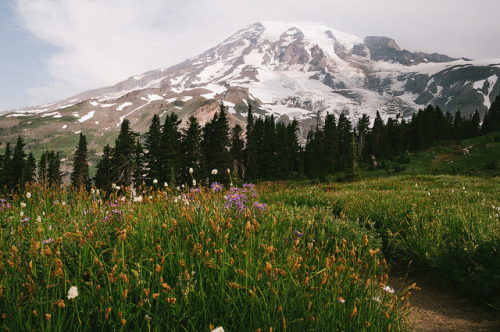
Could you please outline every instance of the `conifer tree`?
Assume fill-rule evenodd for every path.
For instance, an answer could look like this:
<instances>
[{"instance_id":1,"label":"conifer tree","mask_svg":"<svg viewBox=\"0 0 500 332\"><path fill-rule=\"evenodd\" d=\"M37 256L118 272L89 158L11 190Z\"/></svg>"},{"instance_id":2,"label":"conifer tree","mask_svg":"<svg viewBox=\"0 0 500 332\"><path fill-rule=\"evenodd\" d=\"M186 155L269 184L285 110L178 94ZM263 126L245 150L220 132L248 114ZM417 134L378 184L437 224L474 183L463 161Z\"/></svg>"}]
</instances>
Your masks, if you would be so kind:
<instances>
[{"instance_id":1,"label":"conifer tree","mask_svg":"<svg viewBox=\"0 0 500 332\"><path fill-rule=\"evenodd\" d=\"M89 174L88 158L87 143L86 136L80 133L79 142L77 146L77 149L74 155L73 166L73 171L70 176L71 185L76 188L82 188L86 190L90 190L91 184Z\"/></svg>"},{"instance_id":2,"label":"conifer tree","mask_svg":"<svg viewBox=\"0 0 500 332\"><path fill-rule=\"evenodd\" d=\"M176 183L181 173L182 154L180 149L181 147L179 128L180 121L176 113L171 113L166 116L164 125L162 129L161 135L160 150L161 176L157 181L167 181L173 184Z\"/></svg>"},{"instance_id":3,"label":"conifer tree","mask_svg":"<svg viewBox=\"0 0 500 332\"><path fill-rule=\"evenodd\" d=\"M145 150L144 161L146 165L146 169L145 180L147 185L149 186L153 184L153 180L157 179L158 181L164 180L165 176L162 175L161 152L161 129L160 118L156 113L153 117L149 130L146 134L145 145Z\"/></svg>"},{"instance_id":4,"label":"conifer tree","mask_svg":"<svg viewBox=\"0 0 500 332\"><path fill-rule=\"evenodd\" d=\"M137 139L135 147L134 163L135 163L133 178L134 188L139 189L144 186L146 178L146 173L144 165L145 165L145 158L144 149L139 139Z\"/></svg>"},{"instance_id":5,"label":"conifer tree","mask_svg":"<svg viewBox=\"0 0 500 332\"><path fill-rule=\"evenodd\" d=\"M28 157L27 156L24 172L24 178L27 183L34 183L36 180L36 161L34 157L32 152L29 152Z\"/></svg>"},{"instance_id":6,"label":"conifer tree","mask_svg":"<svg viewBox=\"0 0 500 332\"><path fill-rule=\"evenodd\" d=\"M257 156L257 150L256 141L254 133L254 123L253 110L249 101L248 103L247 119L246 130L246 136L245 159L245 178L252 179L256 177L257 171L257 162L256 164Z\"/></svg>"},{"instance_id":7,"label":"conifer tree","mask_svg":"<svg viewBox=\"0 0 500 332\"><path fill-rule=\"evenodd\" d=\"M0 185L1 189L8 185L8 182L12 173L11 168L12 150L11 152L10 142L7 142L4 155L2 157L0 171Z\"/></svg>"},{"instance_id":8,"label":"conifer tree","mask_svg":"<svg viewBox=\"0 0 500 332\"><path fill-rule=\"evenodd\" d=\"M242 134L243 130L240 125L236 124L231 131L231 142L230 153L232 157L232 165L231 169L239 178L243 178L244 172L244 142L242 138Z\"/></svg>"},{"instance_id":9,"label":"conifer tree","mask_svg":"<svg viewBox=\"0 0 500 332\"><path fill-rule=\"evenodd\" d=\"M43 151L40 157L38 165L38 175L37 173L38 183L39 183L43 185L47 185L47 175L48 161L47 159L48 151Z\"/></svg>"},{"instance_id":10,"label":"conifer tree","mask_svg":"<svg viewBox=\"0 0 500 332\"><path fill-rule=\"evenodd\" d=\"M52 150L48 152L47 157L47 179L48 185L53 186L59 187L61 185L62 181L62 174L60 168L60 162L59 153Z\"/></svg>"},{"instance_id":11,"label":"conifer tree","mask_svg":"<svg viewBox=\"0 0 500 332\"><path fill-rule=\"evenodd\" d=\"M358 154L358 150L354 133L353 132L351 139L351 143L349 151L347 158L346 168L345 173L345 177L347 181L354 181L358 179L359 177L359 169Z\"/></svg>"},{"instance_id":12,"label":"conifer tree","mask_svg":"<svg viewBox=\"0 0 500 332\"><path fill-rule=\"evenodd\" d=\"M126 118L121 125L120 132L115 142L115 146L112 150L111 165L112 163L112 177L119 186L129 186L132 184L133 176L135 169L135 163L134 159L136 150L135 139L138 134L132 131L130 127L130 123Z\"/></svg>"},{"instance_id":13,"label":"conifer tree","mask_svg":"<svg viewBox=\"0 0 500 332\"><path fill-rule=\"evenodd\" d=\"M96 168L96 174L94 178L95 185L98 189L109 191L111 190L111 186L115 180L113 177L112 164L112 149L108 143L103 149L103 154L102 158L98 162Z\"/></svg>"},{"instance_id":14,"label":"conifer tree","mask_svg":"<svg viewBox=\"0 0 500 332\"><path fill-rule=\"evenodd\" d=\"M301 148L299 144L298 136L299 126L298 120L294 118L292 122L287 125L287 142L289 162L288 163L289 167L288 174L291 175L298 174L296 175L301 175L303 171L302 161L300 160L301 152Z\"/></svg>"},{"instance_id":15,"label":"conifer tree","mask_svg":"<svg viewBox=\"0 0 500 332\"><path fill-rule=\"evenodd\" d=\"M25 162L26 154L24 150L25 145L23 138L19 135L12 155L9 168L10 174L10 178L7 185L11 189L17 186L24 187L24 174Z\"/></svg>"},{"instance_id":16,"label":"conifer tree","mask_svg":"<svg viewBox=\"0 0 500 332\"><path fill-rule=\"evenodd\" d=\"M183 183L188 183L192 178L188 171L191 167L193 170L193 174L200 179L199 176L207 176L207 171L202 169L202 152L201 147L202 133L202 129L198 121L194 116L190 116L186 127L182 130L181 141L181 145L183 153L182 158L182 167L183 173L181 179Z\"/></svg>"},{"instance_id":17,"label":"conifer tree","mask_svg":"<svg viewBox=\"0 0 500 332\"><path fill-rule=\"evenodd\" d=\"M221 176L225 182L229 182L229 178L226 174L225 170L230 169L231 165L231 155L229 151L230 144L229 127L224 106L221 102L219 112L215 113L211 121L207 123L203 129L203 136L202 147L204 155L204 166L206 170L218 169L219 170L224 170Z\"/></svg>"}]
</instances>

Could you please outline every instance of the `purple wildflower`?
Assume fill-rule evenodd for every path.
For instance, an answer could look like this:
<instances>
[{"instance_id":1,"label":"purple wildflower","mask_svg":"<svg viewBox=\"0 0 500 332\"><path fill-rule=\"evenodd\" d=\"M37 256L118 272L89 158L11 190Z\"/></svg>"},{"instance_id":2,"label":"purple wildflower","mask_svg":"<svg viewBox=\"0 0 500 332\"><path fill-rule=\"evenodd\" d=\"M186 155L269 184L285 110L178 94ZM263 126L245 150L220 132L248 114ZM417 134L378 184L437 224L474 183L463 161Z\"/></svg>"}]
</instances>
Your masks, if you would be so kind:
<instances>
[{"instance_id":1,"label":"purple wildflower","mask_svg":"<svg viewBox=\"0 0 500 332\"><path fill-rule=\"evenodd\" d=\"M295 230L294 232L294 236L298 237L302 237L303 235L303 233L298 231L299 230Z\"/></svg>"},{"instance_id":2,"label":"purple wildflower","mask_svg":"<svg viewBox=\"0 0 500 332\"><path fill-rule=\"evenodd\" d=\"M217 182L213 182L211 186L211 190L217 192L221 191L223 188L223 186Z\"/></svg>"}]
</instances>

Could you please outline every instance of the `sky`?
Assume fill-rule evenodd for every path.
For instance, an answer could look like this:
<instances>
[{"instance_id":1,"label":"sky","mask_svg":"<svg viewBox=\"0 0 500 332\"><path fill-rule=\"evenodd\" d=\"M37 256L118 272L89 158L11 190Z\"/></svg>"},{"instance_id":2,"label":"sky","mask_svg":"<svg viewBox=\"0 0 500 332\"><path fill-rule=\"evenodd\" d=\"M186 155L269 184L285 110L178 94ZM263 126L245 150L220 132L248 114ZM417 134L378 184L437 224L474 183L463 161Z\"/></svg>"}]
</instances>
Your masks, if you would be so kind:
<instances>
[{"instance_id":1,"label":"sky","mask_svg":"<svg viewBox=\"0 0 500 332\"><path fill-rule=\"evenodd\" d=\"M199 54L223 41L240 29L259 21L313 22L363 38L367 36L384 36L393 38L402 49L478 59L500 58L500 19L500 0L351 0L177 0L0 0L0 111L54 102L87 90L113 85L132 76L154 69L169 67Z\"/></svg>"}]
</instances>

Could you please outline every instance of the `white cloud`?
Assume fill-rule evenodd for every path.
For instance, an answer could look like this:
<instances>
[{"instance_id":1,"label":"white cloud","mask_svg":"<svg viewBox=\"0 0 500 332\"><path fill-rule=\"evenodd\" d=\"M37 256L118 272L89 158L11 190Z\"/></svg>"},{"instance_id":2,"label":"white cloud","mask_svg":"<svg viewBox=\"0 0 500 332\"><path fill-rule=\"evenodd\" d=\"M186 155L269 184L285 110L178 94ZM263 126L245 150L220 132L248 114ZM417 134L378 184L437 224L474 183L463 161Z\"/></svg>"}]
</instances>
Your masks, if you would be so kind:
<instances>
[{"instance_id":1,"label":"white cloud","mask_svg":"<svg viewBox=\"0 0 500 332\"><path fill-rule=\"evenodd\" d=\"M196 55L213 46L246 25L265 20L302 21L315 21L334 28L363 37L367 35L383 35L394 38L403 47L413 51L419 50L446 53L455 56L477 57L482 47L490 52L487 57L500 57L500 49L497 45L497 55L491 54L492 42L500 38L496 14L500 9L500 1L476 0L472 9L469 0L407 0L351 0L310 0L305 2L301 0L253 0L22 0L16 0L18 15L24 27L41 40L55 46L58 50L47 63L47 69L54 84L29 89L36 103L58 100L85 90L113 84L130 76L161 67L169 66Z\"/></svg>"}]
</instances>

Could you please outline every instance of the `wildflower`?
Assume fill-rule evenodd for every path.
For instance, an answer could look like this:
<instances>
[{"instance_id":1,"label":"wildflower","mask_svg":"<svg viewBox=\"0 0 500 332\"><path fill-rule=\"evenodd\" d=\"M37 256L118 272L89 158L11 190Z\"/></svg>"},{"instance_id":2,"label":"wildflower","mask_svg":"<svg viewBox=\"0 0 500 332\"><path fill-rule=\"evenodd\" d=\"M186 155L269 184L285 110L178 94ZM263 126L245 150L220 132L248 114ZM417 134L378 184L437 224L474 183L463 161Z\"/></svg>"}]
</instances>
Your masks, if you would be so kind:
<instances>
[{"instance_id":1,"label":"wildflower","mask_svg":"<svg viewBox=\"0 0 500 332\"><path fill-rule=\"evenodd\" d=\"M138 196L137 196L133 198L133 201L136 202L142 202L142 198L143 199L142 195Z\"/></svg>"},{"instance_id":2,"label":"wildflower","mask_svg":"<svg viewBox=\"0 0 500 332\"><path fill-rule=\"evenodd\" d=\"M338 296L337 301L342 304L345 303L345 299L343 297L339 297Z\"/></svg>"},{"instance_id":3,"label":"wildflower","mask_svg":"<svg viewBox=\"0 0 500 332\"><path fill-rule=\"evenodd\" d=\"M195 179L193 179L192 182L193 187L195 187L197 183Z\"/></svg>"},{"instance_id":4,"label":"wildflower","mask_svg":"<svg viewBox=\"0 0 500 332\"><path fill-rule=\"evenodd\" d=\"M211 186L211 190L217 192L222 190L223 189L222 185L217 182L213 182Z\"/></svg>"},{"instance_id":5,"label":"wildflower","mask_svg":"<svg viewBox=\"0 0 500 332\"><path fill-rule=\"evenodd\" d=\"M415 187L418 187L418 185L419 184L415 183Z\"/></svg>"},{"instance_id":6,"label":"wildflower","mask_svg":"<svg viewBox=\"0 0 500 332\"><path fill-rule=\"evenodd\" d=\"M213 169L211 172L212 175L217 175L218 171L217 169Z\"/></svg>"},{"instance_id":7,"label":"wildflower","mask_svg":"<svg viewBox=\"0 0 500 332\"><path fill-rule=\"evenodd\" d=\"M372 297L372 300L377 302L381 302L381 301L380 297L376 296L378 297Z\"/></svg>"},{"instance_id":8,"label":"wildflower","mask_svg":"<svg viewBox=\"0 0 500 332\"><path fill-rule=\"evenodd\" d=\"M294 234L295 236L302 237L303 235L303 233L296 230L295 229Z\"/></svg>"},{"instance_id":9,"label":"wildflower","mask_svg":"<svg viewBox=\"0 0 500 332\"><path fill-rule=\"evenodd\" d=\"M21 202L20 205L21 208L25 208L26 206L27 205L23 202Z\"/></svg>"},{"instance_id":10,"label":"wildflower","mask_svg":"<svg viewBox=\"0 0 500 332\"><path fill-rule=\"evenodd\" d=\"M29 192L26 193L26 198L29 199L31 198L31 193Z\"/></svg>"},{"instance_id":11,"label":"wildflower","mask_svg":"<svg viewBox=\"0 0 500 332\"><path fill-rule=\"evenodd\" d=\"M168 187L168 183L166 182L164 182L164 187Z\"/></svg>"},{"instance_id":12,"label":"wildflower","mask_svg":"<svg viewBox=\"0 0 500 332\"><path fill-rule=\"evenodd\" d=\"M120 190L120 186L116 186L115 188L116 190Z\"/></svg>"},{"instance_id":13,"label":"wildflower","mask_svg":"<svg viewBox=\"0 0 500 332\"><path fill-rule=\"evenodd\" d=\"M389 286L385 286L383 289L384 291L391 294L394 293L394 289Z\"/></svg>"},{"instance_id":14,"label":"wildflower","mask_svg":"<svg viewBox=\"0 0 500 332\"><path fill-rule=\"evenodd\" d=\"M224 331L223 327L220 326L216 328L212 330L210 331L212 332L224 332Z\"/></svg>"},{"instance_id":15,"label":"wildflower","mask_svg":"<svg viewBox=\"0 0 500 332\"><path fill-rule=\"evenodd\" d=\"M68 292L68 294L67 296L69 300L73 300L74 299L79 295L78 292L78 288L75 286L71 286Z\"/></svg>"},{"instance_id":16,"label":"wildflower","mask_svg":"<svg viewBox=\"0 0 500 332\"><path fill-rule=\"evenodd\" d=\"M112 189L116 189L116 187L117 187L115 183L112 184Z\"/></svg>"},{"instance_id":17,"label":"wildflower","mask_svg":"<svg viewBox=\"0 0 500 332\"><path fill-rule=\"evenodd\" d=\"M54 241L54 240L51 236L51 238L45 240L44 239L42 243L45 245L46 244L48 244Z\"/></svg>"},{"instance_id":18,"label":"wildflower","mask_svg":"<svg viewBox=\"0 0 500 332\"><path fill-rule=\"evenodd\" d=\"M193 172L193 168L189 168L189 173L192 174Z\"/></svg>"},{"instance_id":19,"label":"wildflower","mask_svg":"<svg viewBox=\"0 0 500 332\"><path fill-rule=\"evenodd\" d=\"M153 181L153 184L157 184L158 182L157 178L156 180L155 178Z\"/></svg>"},{"instance_id":20,"label":"wildflower","mask_svg":"<svg viewBox=\"0 0 500 332\"><path fill-rule=\"evenodd\" d=\"M227 173L230 174L231 172L229 168L227 168Z\"/></svg>"},{"instance_id":21,"label":"wildflower","mask_svg":"<svg viewBox=\"0 0 500 332\"><path fill-rule=\"evenodd\" d=\"M253 204L254 208L255 208L261 211L264 211L267 206L266 204L257 202L254 202L254 206Z\"/></svg>"},{"instance_id":22,"label":"wildflower","mask_svg":"<svg viewBox=\"0 0 500 332\"><path fill-rule=\"evenodd\" d=\"M37 222L40 223L42 221L41 216L37 216Z\"/></svg>"}]
</instances>

